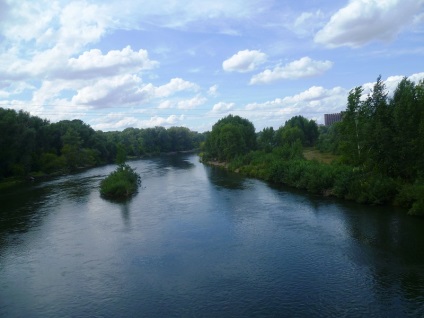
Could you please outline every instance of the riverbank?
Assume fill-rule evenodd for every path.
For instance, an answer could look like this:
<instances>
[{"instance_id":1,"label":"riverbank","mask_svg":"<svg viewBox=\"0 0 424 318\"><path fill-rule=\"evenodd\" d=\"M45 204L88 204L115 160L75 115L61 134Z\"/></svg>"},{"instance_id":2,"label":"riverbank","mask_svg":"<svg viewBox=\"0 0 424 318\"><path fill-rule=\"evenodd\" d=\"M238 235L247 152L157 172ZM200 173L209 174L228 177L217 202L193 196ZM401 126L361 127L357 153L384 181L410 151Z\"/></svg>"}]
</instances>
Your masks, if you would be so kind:
<instances>
[{"instance_id":1,"label":"riverbank","mask_svg":"<svg viewBox=\"0 0 424 318\"><path fill-rule=\"evenodd\" d=\"M325 163L314 160L296 159L282 160L274 153L268 153L257 151L248 154L230 162L222 162L214 160L204 160L205 164L221 168L247 176L278 184L281 184L304 190L310 193L326 196L331 196L368 205L387 205L403 207L408 209L408 215L424 216L424 184L418 182L411 184L376 173L364 170L358 167L335 163Z\"/></svg>"}]
</instances>

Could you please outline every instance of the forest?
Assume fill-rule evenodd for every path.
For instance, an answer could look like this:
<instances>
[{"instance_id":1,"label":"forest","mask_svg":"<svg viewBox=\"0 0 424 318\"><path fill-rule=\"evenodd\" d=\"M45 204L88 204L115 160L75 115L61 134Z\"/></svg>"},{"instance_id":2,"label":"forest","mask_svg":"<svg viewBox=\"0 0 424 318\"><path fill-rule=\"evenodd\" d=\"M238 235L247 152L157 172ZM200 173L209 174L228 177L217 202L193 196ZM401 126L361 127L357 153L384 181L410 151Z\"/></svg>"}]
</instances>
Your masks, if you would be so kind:
<instances>
[{"instance_id":1,"label":"forest","mask_svg":"<svg viewBox=\"0 0 424 318\"><path fill-rule=\"evenodd\" d=\"M253 124L246 119L230 115L219 120L208 134L202 150L202 157L205 162L222 161L226 162L229 169L250 176L307 190L312 193L333 196L368 204L390 204L408 208L410 214L424 215L424 82L415 83L405 78L399 83L392 96L389 97L384 83L379 76L370 94L364 96L362 87L357 87L350 91L341 121L328 127L318 125L313 121L300 116L293 117L277 130L269 127L256 134ZM304 158L304 147L315 147L321 151L334 154L337 159L330 164Z\"/></svg>"},{"instance_id":2,"label":"forest","mask_svg":"<svg viewBox=\"0 0 424 318\"><path fill-rule=\"evenodd\" d=\"M138 158L145 155L192 150L198 148L205 136L184 127L173 127L166 129L162 127L158 127L143 129L129 128L120 132L116 131L108 132L96 131L79 119L71 120L65 120L53 123L23 111L18 111L0 108L0 181L9 178L33 178L39 176L69 173L79 169L97 166L103 164L115 162L118 154L123 152L127 158Z\"/></svg>"}]
</instances>

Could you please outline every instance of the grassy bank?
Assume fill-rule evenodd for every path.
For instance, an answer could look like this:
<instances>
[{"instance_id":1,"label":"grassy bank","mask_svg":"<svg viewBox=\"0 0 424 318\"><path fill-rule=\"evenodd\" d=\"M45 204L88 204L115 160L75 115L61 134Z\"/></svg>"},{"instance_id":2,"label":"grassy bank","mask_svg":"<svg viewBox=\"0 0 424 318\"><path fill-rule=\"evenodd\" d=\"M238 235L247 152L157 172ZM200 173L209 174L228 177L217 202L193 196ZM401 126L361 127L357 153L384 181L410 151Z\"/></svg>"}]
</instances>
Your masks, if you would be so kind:
<instances>
[{"instance_id":1,"label":"grassy bank","mask_svg":"<svg viewBox=\"0 0 424 318\"><path fill-rule=\"evenodd\" d=\"M334 158L330 161L326 159L319 161L315 158L311 161L303 158L283 158L278 150L272 152L254 151L244 156L240 156L226 165L220 164L232 171L251 177L257 178L277 184L282 184L305 190L311 193L328 196L332 196L365 204L380 205L394 205L407 208L410 215L424 215L424 183L417 182L412 184L377 173L366 171L360 168L338 163Z\"/></svg>"}]
</instances>

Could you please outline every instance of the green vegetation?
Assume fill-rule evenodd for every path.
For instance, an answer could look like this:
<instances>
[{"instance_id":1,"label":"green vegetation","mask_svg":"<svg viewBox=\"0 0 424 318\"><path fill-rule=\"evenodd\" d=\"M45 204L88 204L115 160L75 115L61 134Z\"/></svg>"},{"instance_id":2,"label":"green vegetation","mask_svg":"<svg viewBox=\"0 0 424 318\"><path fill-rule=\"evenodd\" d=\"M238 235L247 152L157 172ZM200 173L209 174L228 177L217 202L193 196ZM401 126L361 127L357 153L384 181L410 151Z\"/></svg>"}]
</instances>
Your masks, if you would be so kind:
<instances>
[{"instance_id":1,"label":"green vegetation","mask_svg":"<svg viewBox=\"0 0 424 318\"><path fill-rule=\"evenodd\" d=\"M95 131L91 127L80 120L63 120L54 124L35 116L31 116L26 112L0 108L0 182L5 182L11 178L24 180L32 176L62 174L71 172L81 168L91 167L115 161L119 151L133 158L152 154L193 150L200 147L200 143L204 140L204 135L191 131L184 127L172 127L168 129L161 127L143 129L129 128L121 132L116 131L112 132Z\"/></svg>"},{"instance_id":2,"label":"green vegetation","mask_svg":"<svg viewBox=\"0 0 424 318\"><path fill-rule=\"evenodd\" d=\"M91 127L79 120L66 120L53 124L24 112L0 108L0 181L21 179L39 175L65 173L84 167L89 167L110 162L117 158L118 168L110 182L106 186L111 196L131 195L134 191L135 172L125 164L125 157L138 157L149 154L190 150L202 147L202 160L212 162L224 162L229 169L254 177L307 190L313 193L328 195L370 204L393 204L406 207L412 215L424 215L424 81L416 84L405 77L398 85L393 95L389 97L380 76L370 93L363 97L363 87L357 87L350 92L342 121L329 127L318 127L316 123L301 116L295 116L276 130L270 126L257 133L253 124L247 119L231 115L221 119L214 125L211 132L199 134L183 127L137 129L129 128L121 132L110 132L94 131ZM123 180L133 180L125 186L119 174L125 175Z\"/></svg>"},{"instance_id":3,"label":"green vegetation","mask_svg":"<svg viewBox=\"0 0 424 318\"><path fill-rule=\"evenodd\" d=\"M213 126L211 131L206 140L204 147L205 152L210 159L214 158L214 159L227 161L236 158L237 156L245 154L256 148L256 141L255 128L251 122L238 116L230 115L221 119Z\"/></svg>"},{"instance_id":4,"label":"green vegetation","mask_svg":"<svg viewBox=\"0 0 424 318\"><path fill-rule=\"evenodd\" d=\"M120 199L129 197L136 193L140 184L141 184L141 179L138 173L136 173L128 164L122 163L118 165L117 169L110 174L104 179L100 182L100 192L103 197L114 199Z\"/></svg>"},{"instance_id":5,"label":"green vegetation","mask_svg":"<svg viewBox=\"0 0 424 318\"><path fill-rule=\"evenodd\" d=\"M237 123L232 122L232 117L224 118L214 126L205 143L203 159L207 161L213 158L227 162L227 167L234 171L276 183L284 184L318 194L335 196L341 198L369 204L392 204L408 208L411 215L424 215L424 81L416 84L406 78L401 81L395 91L393 97L389 98L384 84L379 76L370 94L364 98L362 87L357 87L349 93L346 110L343 115L343 120L329 127L317 127L316 123L299 116L294 117L277 130L270 127L258 132L256 147L245 147L246 142L241 138L240 145L233 145L241 135L235 134ZM217 135L222 140L232 140L228 143L216 142ZM226 129L221 129L223 120L228 121ZM242 151L231 151L231 149L242 149ZM244 121L239 117L238 122ZM228 153L232 155L218 155Z\"/></svg>"},{"instance_id":6,"label":"green vegetation","mask_svg":"<svg viewBox=\"0 0 424 318\"><path fill-rule=\"evenodd\" d=\"M306 160L315 160L322 163L326 163L329 164L339 159L339 156L335 155L330 152L323 152L316 148L311 147L309 148L304 148L303 152L303 156L304 156Z\"/></svg>"}]
</instances>

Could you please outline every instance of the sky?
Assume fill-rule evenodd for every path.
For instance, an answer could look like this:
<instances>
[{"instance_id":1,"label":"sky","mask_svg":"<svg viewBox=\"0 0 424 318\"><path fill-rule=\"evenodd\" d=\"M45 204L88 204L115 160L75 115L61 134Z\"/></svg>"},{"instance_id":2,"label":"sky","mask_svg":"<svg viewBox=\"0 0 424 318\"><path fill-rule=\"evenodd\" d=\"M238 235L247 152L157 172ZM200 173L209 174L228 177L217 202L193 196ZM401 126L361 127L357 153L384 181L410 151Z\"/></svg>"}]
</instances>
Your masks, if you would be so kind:
<instances>
[{"instance_id":1,"label":"sky","mask_svg":"<svg viewBox=\"0 0 424 318\"><path fill-rule=\"evenodd\" d=\"M380 74L390 95L404 76L417 83L424 78L424 0L353 0L347 1L307 0L144 0L52 1L0 0L0 107L26 111L33 115L55 122L66 119L80 119L96 130L108 131L135 128L183 126L198 132L210 131L215 122L231 113L249 119L259 131L266 127L278 128L293 116L301 115L322 125L325 113L336 113L345 109L349 90L363 85L366 95Z\"/></svg>"}]
</instances>

